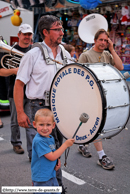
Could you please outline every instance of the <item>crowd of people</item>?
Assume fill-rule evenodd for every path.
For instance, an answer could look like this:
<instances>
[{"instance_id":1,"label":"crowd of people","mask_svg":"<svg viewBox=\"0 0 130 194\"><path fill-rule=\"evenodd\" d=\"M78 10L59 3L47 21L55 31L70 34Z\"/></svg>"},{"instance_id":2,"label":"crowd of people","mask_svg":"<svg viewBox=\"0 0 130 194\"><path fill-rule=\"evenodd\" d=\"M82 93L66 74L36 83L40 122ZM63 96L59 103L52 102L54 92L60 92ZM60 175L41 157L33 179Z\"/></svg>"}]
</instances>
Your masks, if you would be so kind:
<instances>
[{"instance_id":1,"label":"crowd of people","mask_svg":"<svg viewBox=\"0 0 130 194\"><path fill-rule=\"evenodd\" d=\"M62 186L62 194L66 192L62 181L62 177L60 157L64 151L74 143L74 139L69 139L63 143L63 138L57 129L57 127L54 121L54 117L50 109L49 105L45 103L46 94L50 89L51 84L56 73L63 65L55 61L65 61L64 54L67 59L67 64L74 62L85 63L96 63L100 61L109 63L114 66L119 70L123 69L122 61L116 53L113 47L113 44L109 37L108 33L102 29L95 33L94 39L95 43L93 47L89 50L79 54L73 45L67 44L63 44L63 47L60 46L64 34L62 24L59 18L51 15L45 15L40 18L38 25L38 29L42 39L43 40L41 44L43 51L49 58L43 57L43 54L39 46L31 48L31 44L33 33L31 26L27 24L22 24L19 28L18 35L19 41L15 48L21 52L25 53L20 62L19 68L9 69L0 68L0 76L10 76L9 95L11 118L11 142L14 152L18 154L23 154L22 141L20 135L20 127L24 127L26 131L27 147L29 162L31 162L32 180L34 186ZM103 150L102 141L94 142L99 158L98 163L103 169L114 169L114 165L113 163ZM83 156L87 158L92 156L88 150L88 146L84 145L79 145L77 149L81 152ZM110 51L105 51L106 47L108 47ZM43 167L39 170L39 165Z\"/></svg>"}]
</instances>

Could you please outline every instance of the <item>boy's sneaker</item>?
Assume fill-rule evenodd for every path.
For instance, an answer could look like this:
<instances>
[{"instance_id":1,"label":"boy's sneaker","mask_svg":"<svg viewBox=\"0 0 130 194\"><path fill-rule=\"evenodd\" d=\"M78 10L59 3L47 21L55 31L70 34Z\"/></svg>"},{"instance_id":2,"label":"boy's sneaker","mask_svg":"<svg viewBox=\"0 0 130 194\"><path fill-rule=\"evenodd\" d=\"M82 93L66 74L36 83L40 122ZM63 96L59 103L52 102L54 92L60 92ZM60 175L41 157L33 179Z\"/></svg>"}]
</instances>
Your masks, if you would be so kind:
<instances>
[{"instance_id":1,"label":"boy's sneaker","mask_svg":"<svg viewBox=\"0 0 130 194\"><path fill-rule=\"evenodd\" d=\"M13 146L13 149L15 153L19 154L23 154L24 153L24 149L19 145L15 146Z\"/></svg>"},{"instance_id":2,"label":"boy's sneaker","mask_svg":"<svg viewBox=\"0 0 130 194\"><path fill-rule=\"evenodd\" d=\"M103 168L109 170L114 168L115 167L113 163L110 159L110 158L105 155L101 158L103 159L99 159L97 162L97 164L101 166Z\"/></svg>"},{"instance_id":3,"label":"boy's sneaker","mask_svg":"<svg viewBox=\"0 0 130 194\"><path fill-rule=\"evenodd\" d=\"M81 152L84 157L88 158L92 156L91 154L88 150L87 146L81 145L78 147L78 151Z\"/></svg>"}]
</instances>

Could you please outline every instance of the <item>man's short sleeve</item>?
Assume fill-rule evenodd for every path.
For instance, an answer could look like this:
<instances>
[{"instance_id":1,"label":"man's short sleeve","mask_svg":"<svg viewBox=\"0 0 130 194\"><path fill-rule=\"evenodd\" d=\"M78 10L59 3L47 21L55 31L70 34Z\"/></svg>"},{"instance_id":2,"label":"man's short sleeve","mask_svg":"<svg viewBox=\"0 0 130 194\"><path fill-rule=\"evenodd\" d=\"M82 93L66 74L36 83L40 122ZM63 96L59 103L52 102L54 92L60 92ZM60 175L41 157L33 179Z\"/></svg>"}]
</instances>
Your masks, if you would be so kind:
<instances>
[{"instance_id":1,"label":"man's short sleeve","mask_svg":"<svg viewBox=\"0 0 130 194\"><path fill-rule=\"evenodd\" d=\"M82 53L79 58L78 61L80 63L87 63L88 62L87 55L84 53Z\"/></svg>"}]
</instances>

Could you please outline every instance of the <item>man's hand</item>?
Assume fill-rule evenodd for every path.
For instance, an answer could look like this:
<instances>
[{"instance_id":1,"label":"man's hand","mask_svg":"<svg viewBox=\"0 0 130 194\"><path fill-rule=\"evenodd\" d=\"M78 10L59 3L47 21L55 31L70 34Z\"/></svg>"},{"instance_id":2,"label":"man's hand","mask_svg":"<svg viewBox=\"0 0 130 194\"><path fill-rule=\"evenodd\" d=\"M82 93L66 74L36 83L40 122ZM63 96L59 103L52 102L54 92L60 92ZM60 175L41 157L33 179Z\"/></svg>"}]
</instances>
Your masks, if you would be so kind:
<instances>
[{"instance_id":1,"label":"man's hand","mask_svg":"<svg viewBox=\"0 0 130 194\"><path fill-rule=\"evenodd\" d=\"M108 47L111 53L112 50L114 50L113 46L113 42L109 39L111 38L108 38Z\"/></svg>"},{"instance_id":2,"label":"man's hand","mask_svg":"<svg viewBox=\"0 0 130 194\"><path fill-rule=\"evenodd\" d=\"M17 75L18 69L20 68L15 68L7 69L1 68L0 71L0 76L6 77L12 75Z\"/></svg>"},{"instance_id":3,"label":"man's hand","mask_svg":"<svg viewBox=\"0 0 130 194\"><path fill-rule=\"evenodd\" d=\"M18 70L19 68L18 67L13 69L15 75L17 75Z\"/></svg>"},{"instance_id":4,"label":"man's hand","mask_svg":"<svg viewBox=\"0 0 130 194\"><path fill-rule=\"evenodd\" d=\"M30 123L31 124L29 119L27 115L23 112L24 113L21 113L17 114L17 118L19 126L26 128L29 128Z\"/></svg>"},{"instance_id":5,"label":"man's hand","mask_svg":"<svg viewBox=\"0 0 130 194\"><path fill-rule=\"evenodd\" d=\"M108 47L110 52L111 52L112 55L114 60L115 65L114 66L120 71L121 71L125 68L124 67L122 63L122 60L120 58L117 54L113 47L113 43L108 37L108 41L109 47Z\"/></svg>"},{"instance_id":6,"label":"man's hand","mask_svg":"<svg viewBox=\"0 0 130 194\"><path fill-rule=\"evenodd\" d=\"M23 106L24 98L24 85L25 85L22 81L18 80L15 81L14 90L14 100L17 112L17 118L19 126L26 128L28 128L29 127L30 121L27 115L25 114Z\"/></svg>"}]
</instances>

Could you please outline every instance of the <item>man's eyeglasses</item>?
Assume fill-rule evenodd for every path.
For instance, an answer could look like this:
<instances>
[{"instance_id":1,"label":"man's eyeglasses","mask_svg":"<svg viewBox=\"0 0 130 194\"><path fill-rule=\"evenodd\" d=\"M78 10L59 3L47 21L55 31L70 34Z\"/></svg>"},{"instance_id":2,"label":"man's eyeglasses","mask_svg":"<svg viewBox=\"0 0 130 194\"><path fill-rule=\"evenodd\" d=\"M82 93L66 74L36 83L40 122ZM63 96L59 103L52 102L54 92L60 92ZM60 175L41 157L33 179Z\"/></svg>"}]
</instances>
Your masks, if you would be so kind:
<instances>
[{"instance_id":1,"label":"man's eyeglasses","mask_svg":"<svg viewBox=\"0 0 130 194\"><path fill-rule=\"evenodd\" d=\"M61 31L64 32L64 28L58 28L54 29L45 29L48 30L53 30L59 32Z\"/></svg>"}]
</instances>

